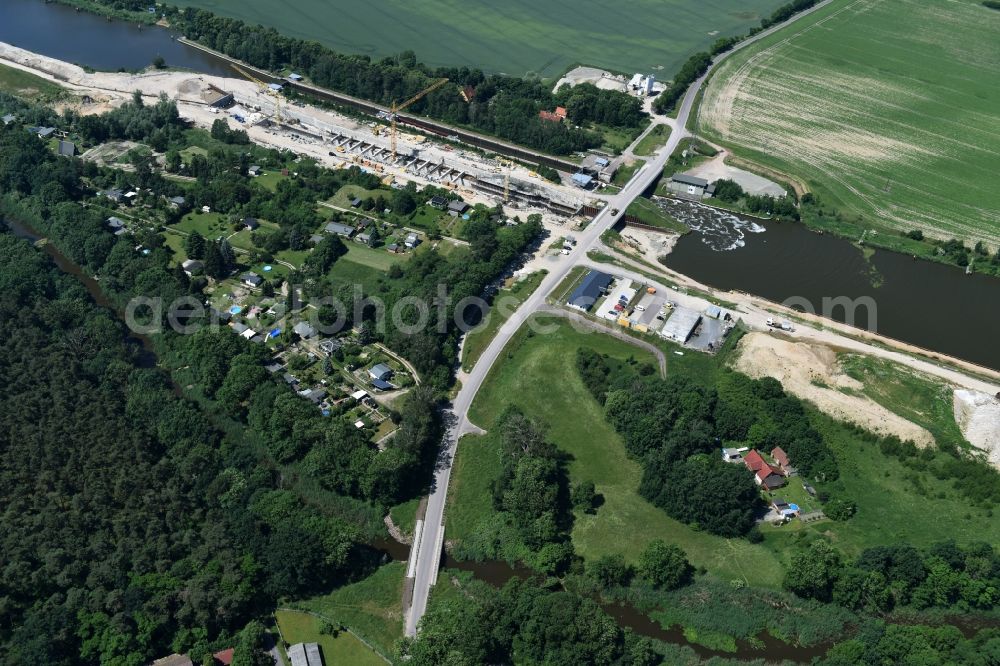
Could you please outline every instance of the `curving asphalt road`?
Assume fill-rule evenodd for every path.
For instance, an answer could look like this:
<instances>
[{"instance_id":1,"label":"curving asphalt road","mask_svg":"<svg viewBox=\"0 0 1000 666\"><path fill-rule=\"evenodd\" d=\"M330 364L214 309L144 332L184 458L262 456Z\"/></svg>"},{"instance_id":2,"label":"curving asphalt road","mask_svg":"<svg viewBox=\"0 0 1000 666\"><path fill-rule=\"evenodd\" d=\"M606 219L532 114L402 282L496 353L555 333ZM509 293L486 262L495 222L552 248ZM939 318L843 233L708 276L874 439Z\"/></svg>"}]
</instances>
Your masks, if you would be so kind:
<instances>
[{"instance_id":1,"label":"curving asphalt road","mask_svg":"<svg viewBox=\"0 0 1000 666\"><path fill-rule=\"evenodd\" d=\"M419 544L414 567L410 567L413 574L412 597L406 614L405 635L411 637L416 635L419 622L425 612L430 591L437 578L444 542L444 513L451 470L458 442L461 436L480 430L468 421L468 410L493 365L515 332L534 314L545 307L547 295L561 283L576 265L592 265L586 253L600 243L600 236L617 222L629 204L656 182L670 156L683 138L690 136L686 126L697 95L712 69L734 52L738 51L828 4L831 0L825 0L812 8L741 43L731 51L717 56L705 74L692 84L683 98L676 119L676 124L664 147L641 167L619 193L609 198L607 204L577 238L577 247L568 255L561 255L541 284L501 328L465 379L444 419L448 426L431 493L427 499L427 505L420 538L414 541Z\"/></svg>"}]
</instances>

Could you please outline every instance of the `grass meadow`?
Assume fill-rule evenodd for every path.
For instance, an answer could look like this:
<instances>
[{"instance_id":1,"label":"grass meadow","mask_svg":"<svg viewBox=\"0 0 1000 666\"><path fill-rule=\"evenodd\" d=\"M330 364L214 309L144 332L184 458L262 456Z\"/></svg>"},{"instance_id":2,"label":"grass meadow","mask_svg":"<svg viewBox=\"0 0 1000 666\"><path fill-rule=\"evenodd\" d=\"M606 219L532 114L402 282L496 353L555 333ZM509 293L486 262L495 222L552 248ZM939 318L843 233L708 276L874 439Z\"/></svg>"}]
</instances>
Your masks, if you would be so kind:
<instances>
[{"instance_id":1,"label":"grass meadow","mask_svg":"<svg viewBox=\"0 0 1000 666\"><path fill-rule=\"evenodd\" d=\"M590 348L623 361L651 362L648 353L605 335L579 332L562 322L551 335L517 334L504 354L504 362L494 367L470 410L471 421L488 430L505 407L512 403L545 425L551 441L572 457L568 467L571 484L591 480L605 500L594 515L576 514L572 537L576 552L588 560L615 552L634 562L649 541L659 538L682 546L692 563L723 581L743 579L759 587L778 589L791 554L813 538L825 537L851 558L867 547L904 541L923 546L952 537L961 544L982 540L995 541L1000 532L1000 514L973 506L948 482L938 481L928 469L906 465L885 454L868 438L810 408L813 425L822 433L836 455L842 473L836 483L813 483L819 490L856 502L859 512L847 522L822 520L806 524L796 521L782 527L763 526L764 542L754 545L743 539L726 539L693 529L672 519L637 495L642 467L627 456L622 439L604 419L603 411L584 386L574 365L577 348ZM500 467L497 457L500 446L494 433L466 437L461 440L451 480L445 533L450 541L472 534L480 520L493 513L489 487ZM866 358L851 359L848 372L863 377L868 391L887 407L928 426L936 435L949 436L955 432L954 418L940 409L934 409L937 388ZM668 374L680 374L711 385L727 360L725 350L719 358L687 351L684 356L668 355ZM793 478L787 490L778 492L812 510L822 506L801 490L801 481ZM947 455L934 451L932 458Z\"/></svg>"},{"instance_id":2,"label":"grass meadow","mask_svg":"<svg viewBox=\"0 0 1000 666\"><path fill-rule=\"evenodd\" d=\"M1000 156L1000 15L976 1L927 2L923 0L838 0L727 60L713 76L701 103L696 130L755 162L805 181L824 203L835 206L862 228L920 229L929 235L1000 244L1000 188L996 188L996 165Z\"/></svg>"},{"instance_id":3,"label":"grass meadow","mask_svg":"<svg viewBox=\"0 0 1000 666\"><path fill-rule=\"evenodd\" d=\"M363 54L378 58L408 50L415 51L419 59L432 66L465 66L514 75L535 74L544 78L556 77L577 62L625 72L650 71L669 79L691 53L708 46L721 35L742 34L781 4L784 0L705 0L634 0L626 5L588 0L550 0L546 2L515 0L499 3L484 0L427 0L417 3L400 0L372 0L363 4L346 0L240 0L180 0L177 5L198 7L256 24L271 26L289 36L315 40L342 52Z\"/></svg>"},{"instance_id":4,"label":"grass meadow","mask_svg":"<svg viewBox=\"0 0 1000 666\"><path fill-rule=\"evenodd\" d=\"M360 666L384 666L385 660L376 654L350 632L339 632L336 637L321 633L322 620L310 614L297 611L279 610L275 615L283 640L290 645L301 643L318 642L324 659L328 664L356 664Z\"/></svg>"},{"instance_id":5,"label":"grass meadow","mask_svg":"<svg viewBox=\"0 0 1000 666\"><path fill-rule=\"evenodd\" d=\"M340 624L346 626L385 656L391 655L396 641L403 634L402 588L405 575L406 562L392 562L381 567L372 575L364 579L337 589L329 594L294 603L296 608L314 613L335 625ZM358 662L328 660L327 663L354 663Z\"/></svg>"}]
</instances>

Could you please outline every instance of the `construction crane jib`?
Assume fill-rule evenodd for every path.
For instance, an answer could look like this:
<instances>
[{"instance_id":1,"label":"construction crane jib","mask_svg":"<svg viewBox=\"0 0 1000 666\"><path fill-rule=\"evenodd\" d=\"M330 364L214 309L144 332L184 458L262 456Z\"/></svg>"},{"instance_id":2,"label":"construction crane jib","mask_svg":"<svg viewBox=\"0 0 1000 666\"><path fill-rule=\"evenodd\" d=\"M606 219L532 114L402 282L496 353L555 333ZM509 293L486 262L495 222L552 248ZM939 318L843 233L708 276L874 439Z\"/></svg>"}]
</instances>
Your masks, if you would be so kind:
<instances>
[{"instance_id":1,"label":"construction crane jib","mask_svg":"<svg viewBox=\"0 0 1000 666\"><path fill-rule=\"evenodd\" d=\"M245 78L255 83L260 87L260 91L273 97L275 105L275 118L279 125L282 121L281 104L284 99L280 92L271 89L269 85L246 70L232 63L231 67L241 74Z\"/></svg>"},{"instance_id":2,"label":"construction crane jib","mask_svg":"<svg viewBox=\"0 0 1000 666\"><path fill-rule=\"evenodd\" d=\"M391 106L391 131L390 129L392 159L395 160L397 153L397 113L439 88L448 82L448 78L444 78L437 81L401 104L394 102Z\"/></svg>"}]
</instances>

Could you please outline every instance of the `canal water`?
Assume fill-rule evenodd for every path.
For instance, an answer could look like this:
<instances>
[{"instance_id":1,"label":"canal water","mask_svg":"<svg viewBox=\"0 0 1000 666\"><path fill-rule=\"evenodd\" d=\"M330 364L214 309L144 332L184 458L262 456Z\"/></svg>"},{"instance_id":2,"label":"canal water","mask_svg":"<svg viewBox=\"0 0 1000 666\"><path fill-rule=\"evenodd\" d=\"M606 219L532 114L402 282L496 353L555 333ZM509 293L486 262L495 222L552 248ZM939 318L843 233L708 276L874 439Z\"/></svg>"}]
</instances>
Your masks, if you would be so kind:
<instances>
[{"instance_id":1,"label":"canal water","mask_svg":"<svg viewBox=\"0 0 1000 666\"><path fill-rule=\"evenodd\" d=\"M138 70L149 66L156 56L162 56L170 67L223 76L234 76L234 72L228 64L209 54L176 41L174 32L158 26L139 26L135 23L117 20L112 20L56 3L46 3L42 0L0 0L0 41L50 57L103 71Z\"/></svg>"},{"instance_id":2,"label":"canal water","mask_svg":"<svg viewBox=\"0 0 1000 666\"><path fill-rule=\"evenodd\" d=\"M693 232L682 237L666 260L667 267L716 288L741 291L814 311L842 322L848 320L846 307L824 307L824 298L870 299L871 309L862 305L855 309L854 325L865 329L869 326L882 335L1000 370L1000 280L979 274L966 275L963 269L916 259L899 253L877 250L867 255L858 245L832 235L815 233L799 223L756 220L694 203L657 197L657 204L673 217L693 228Z\"/></svg>"}]
</instances>

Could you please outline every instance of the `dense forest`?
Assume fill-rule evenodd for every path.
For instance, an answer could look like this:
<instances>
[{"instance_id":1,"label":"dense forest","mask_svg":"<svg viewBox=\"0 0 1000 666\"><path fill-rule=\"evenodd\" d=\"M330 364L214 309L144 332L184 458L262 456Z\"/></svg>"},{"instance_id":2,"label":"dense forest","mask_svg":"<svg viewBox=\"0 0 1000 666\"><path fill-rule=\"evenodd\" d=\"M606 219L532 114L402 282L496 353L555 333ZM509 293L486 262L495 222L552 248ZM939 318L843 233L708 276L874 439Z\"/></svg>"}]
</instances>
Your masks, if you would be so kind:
<instances>
[{"instance_id":1,"label":"dense forest","mask_svg":"<svg viewBox=\"0 0 1000 666\"><path fill-rule=\"evenodd\" d=\"M366 574L377 563L377 554L362 544L389 506L425 493L441 435L437 406L450 381L459 327L453 320L408 336L360 302L358 326L369 339L385 341L410 359L426 382L396 404L391 416L401 427L382 449L338 418L329 418L263 369L267 354L226 327L181 336L164 329L155 346L191 384L199 406L182 399L168 374L136 365L137 354L112 313L96 308L78 284L62 276L26 243L2 235L0 325L11 342L0 353L0 378L7 387L0 402L6 428L1 438L5 573L0 583L0 640L4 664L142 663L169 651L186 651L197 657L224 644L256 645L256 632L239 629L283 599L312 594ZM296 178L281 182L273 194L252 183L245 172L249 157L281 163L283 156L243 144L240 135L215 137L233 149L216 148L192 160L197 180L184 188L164 177L147 156L138 156L130 173L55 155L42 140L16 123L0 128L0 213L33 226L98 282L110 302L121 308L133 297L201 296L206 278L192 279L171 264L172 253L159 230L182 214L166 205L166 197L183 193L190 205L210 205L237 220L246 215L266 215L278 223L271 248L289 247L320 223L314 204L349 182L376 185L357 169L330 172L303 162ZM449 287L444 306L480 293L540 232L538 219L499 229L485 211L476 211L469 223L470 251L449 258L430 250L372 283L340 283L326 275L345 249L334 237L318 244L294 279L304 295L346 294L348 304L375 294L391 305L405 296L436 297L439 283ZM187 129L168 100L146 105L139 96L107 115L81 118L70 112L57 119L49 111L3 96L0 105L23 120L52 121L93 141L124 137L156 144L169 155L182 147ZM113 186L141 191L133 210L149 220L131 236L114 236L106 227L109 205L99 191ZM215 254L220 275L238 268L240 259L225 241L200 239L207 265ZM292 463L328 493L320 504L299 492L283 470ZM392 195L413 200L412 190Z\"/></svg>"},{"instance_id":2,"label":"dense forest","mask_svg":"<svg viewBox=\"0 0 1000 666\"><path fill-rule=\"evenodd\" d=\"M748 534L753 528L755 515L762 507L757 488L743 466L727 464L720 459L719 450L722 446L747 446L768 451L777 446L784 449L805 478L833 480L839 475L836 460L821 436L811 425L801 401L785 393L779 382L770 378L755 380L736 372L724 372L713 388L705 388L686 378L673 376L665 380L649 377L609 389L606 379L611 372L605 359L590 350L578 350L577 366L591 393L603 404L608 421L622 434L629 454L642 462L644 471L639 493L673 517L716 534L733 537Z\"/></svg>"},{"instance_id":3,"label":"dense forest","mask_svg":"<svg viewBox=\"0 0 1000 666\"><path fill-rule=\"evenodd\" d=\"M176 396L168 375L136 365L140 354L112 313L95 306L83 288L25 242L4 233L0 237L0 331L7 342L0 350L0 417L5 427L0 435L3 575L0 580L0 653L5 664L143 663L169 649L188 649L197 656L207 652L219 636L231 635L277 596L334 584L373 565L374 559L359 543L358 528L306 505L279 487L275 472L260 466L241 439L227 437L194 405Z\"/></svg>"}]
</instances>

